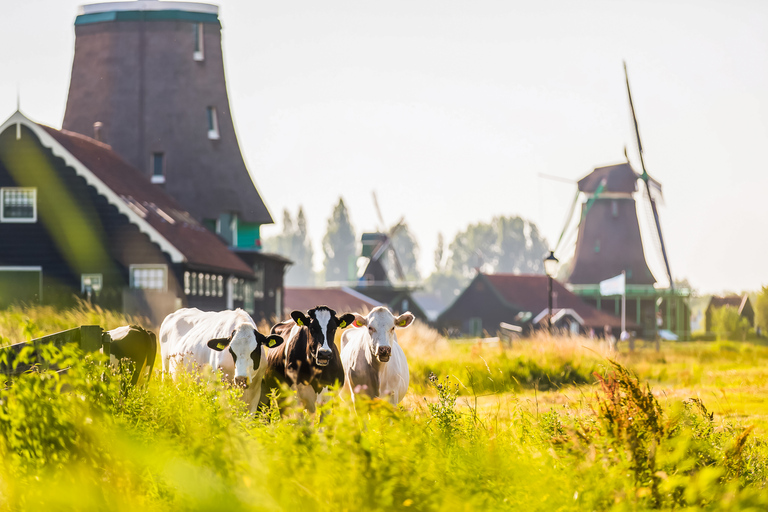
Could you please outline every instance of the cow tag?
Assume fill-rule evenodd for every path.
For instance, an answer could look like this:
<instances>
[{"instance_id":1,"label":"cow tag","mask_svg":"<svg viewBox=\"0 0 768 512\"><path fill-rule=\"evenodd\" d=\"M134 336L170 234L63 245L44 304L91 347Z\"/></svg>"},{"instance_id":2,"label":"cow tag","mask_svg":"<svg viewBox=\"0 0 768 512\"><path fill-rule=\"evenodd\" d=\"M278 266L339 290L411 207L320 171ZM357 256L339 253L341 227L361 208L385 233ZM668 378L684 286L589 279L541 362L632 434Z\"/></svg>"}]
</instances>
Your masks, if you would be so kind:
<instances>
[{"instance_id":1,"label":"cow tag","mask_svg":"<svg viewBox=\"0 0 768 512\"><path fill-rule=\"evenodd\" d=\"M304 326L304 323L303 322L300 318L296 320L297 325L300 326Z\"/></svg>"},{"instance_id":2,"label":"cow tag","mask_svg":"<svg viewBox=\"0 0 768 512\"><path fill-rule=\"evenodd\" d=\"M342 320L339 325L339 328L343 329L345 328L347 324L346 321Z\"/></svg>"},{"instance_id":3,"label":"cow tag","mask_svg":"<svg viewBox=\"0 0 768 512\"><path fill-rule=\"evenodd\" d=\"M227 347L227 342L220 342L217 344L217 348L220 350L222 350Z\"/></svg>"},{"instance_id":4,"label":"cow tag","mask_svg":"<svg viewBox=\"0 0 768 512\"><path fill-rule=\"evenodd\" d=\"M276 341L272 338L270 338L268 342L268 346L270 347L274 347L276 345Z\"/></svg>"}]
</instances>

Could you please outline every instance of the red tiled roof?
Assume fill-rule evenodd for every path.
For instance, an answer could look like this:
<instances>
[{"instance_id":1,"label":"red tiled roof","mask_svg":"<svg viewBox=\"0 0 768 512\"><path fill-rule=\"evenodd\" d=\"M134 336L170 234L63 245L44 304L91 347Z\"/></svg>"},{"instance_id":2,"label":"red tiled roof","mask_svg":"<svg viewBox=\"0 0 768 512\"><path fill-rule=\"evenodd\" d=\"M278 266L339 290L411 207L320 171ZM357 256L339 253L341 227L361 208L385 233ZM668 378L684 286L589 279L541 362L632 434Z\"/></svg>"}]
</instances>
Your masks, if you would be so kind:
<instances>
[{"instance_id":1,"label":"red tiled roof","mask_svg":"<svg viewBox=\"0 0 768 512\"><path fill-rule=\"evenodd\" d=\"M121 158L107 145L80 134L64 130L60 131L43 125L39 125L127 204L140 216L184 255L189 265L207 267L237 272L238 274L253 275L253 270L225 246L219 237L209 231L190 216L176 201L157 186L151 183L148 178Z\"/></svg>"},{"instance_id":2,"label":"red tiled roof","mask_svg":"<svg viewBox=\"0 0 768 512\"><path fill-rule=\"evenodd\" d=\"M548 277L543 275L487 274L481 274L504 301L517 308L525 311L529 311L536 315L548 307ZM599 310L584 302L575 294L570 291L557 281L553 279L553 309L571 308L578 313L589 327L601 328L606 325L616 328L621 328L621 319L615 316ZM627 320L627 328L638 328L639 326Z\"/></svg>"},{"instance_id":3,"label":"red tiled roof","mask_svg":"<svg viewBox=\"0 0 768 512\"><path fill-rule=\"evenodd\" d=\"M284 308L289 312L295 310L306 311L319 305L325 305L333 309L338 313L354 312L363 313L383 304L354 290L345 287L339 288L309 288L285 287Z\"/></svg>"}]
</instances>

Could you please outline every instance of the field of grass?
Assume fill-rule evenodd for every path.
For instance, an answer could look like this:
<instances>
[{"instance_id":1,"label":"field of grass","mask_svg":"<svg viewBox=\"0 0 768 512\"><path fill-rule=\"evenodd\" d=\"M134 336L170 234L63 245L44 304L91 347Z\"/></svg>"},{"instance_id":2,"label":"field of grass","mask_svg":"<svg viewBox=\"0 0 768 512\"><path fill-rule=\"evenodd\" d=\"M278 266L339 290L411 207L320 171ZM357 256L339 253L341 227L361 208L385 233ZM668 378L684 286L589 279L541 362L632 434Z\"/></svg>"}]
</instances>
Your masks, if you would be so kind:
<instances>
[{"instance_id":1,"label":"field of grass","mask_svg":"<svg viewBox=\"0 0 768 512\"><path fill-rule=\"evenodd\" d=\"M741 343L668 343L657 353L651 345L613 354L585 339L539 337L505 346L496 343L450 342L418 323L398 334L411 365L411 390L399 408L376 400L354 410L336 398L312 416L295 409L281 417L276 409L249 416L234 391L214 378L183 376L174 382L155 378L142 390L126 386L124 373L107 370L98 354L84 356L73 349L50 350L49 358L70 369L65 375L42 370L17 377L0 392L0 508L11 510L45 507L55 510L296 510L306 511L409 510L768 510L768 440L765 371L768 347ZM44 308L0 312L0 336L12 342L92 322L109 329L132 320L83 305L78 311L58 312Z\"/></svg>"}]
</instances>

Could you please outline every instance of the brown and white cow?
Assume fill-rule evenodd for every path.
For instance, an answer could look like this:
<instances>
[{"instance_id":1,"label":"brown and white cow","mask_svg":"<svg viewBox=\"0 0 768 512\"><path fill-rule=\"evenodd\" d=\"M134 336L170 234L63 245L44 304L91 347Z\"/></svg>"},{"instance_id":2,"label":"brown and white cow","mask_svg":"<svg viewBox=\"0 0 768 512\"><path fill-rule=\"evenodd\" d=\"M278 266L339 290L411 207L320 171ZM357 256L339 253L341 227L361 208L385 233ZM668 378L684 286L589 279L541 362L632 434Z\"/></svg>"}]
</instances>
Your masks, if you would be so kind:
<instances>
[{"instance_id":1,"label":"brown and white cow","mask_svg":"<svg viewBox=\"0 0 768 512\"><path fill-rule=\"evenodd\" d=\"M157 349L157 342L155 333L137 325L125 325L106 332L110 338L110 360L113 365L117 365L119 361L127 359L133 364L131 384L136 385L140 383L146 383L152 375Z\"/></svg>"},{"instance_id":2,"label":"brown and white cow","mask_svg":"<svg viewBox=\"0 0 768 512\"><path fill-rule=\"evenodd\" d=\"M317 397L324 387L344 384L344 374L338 349L335 344L334 339L337 328L343 329L351 324L355 319L354 315L347 313L338 318L335 311L326 306L318 306L306 312L293 311L290 319L277 324L271 330L272 334L281 335L285 341L282 347L270 349L267 355L268 366L262 396L262 402L266 402L266 394L272 389L279 389L281 383L289 386L296 391L299 398L306 409L311 412L315 412Z\"/></svg>"},{"instance_id":3,"label":"brown and white cow","mask_svg":"<svg viewBox=\"0 0 768 512\"><path fill-rule=\"evenodd\" d=\"M341 355L345 374L344 390L352 395L353 404L356 394L362 393L372 398L383 397L395 405L403 399L409 386L409 371L406 357L396 338L395 327L406 328L414 321L414 314L407 312L396 317L384 306L375 307L366 317L355 313L355 328L343 333L341 343L342 351Z\"/></svg>"}]
</instances>

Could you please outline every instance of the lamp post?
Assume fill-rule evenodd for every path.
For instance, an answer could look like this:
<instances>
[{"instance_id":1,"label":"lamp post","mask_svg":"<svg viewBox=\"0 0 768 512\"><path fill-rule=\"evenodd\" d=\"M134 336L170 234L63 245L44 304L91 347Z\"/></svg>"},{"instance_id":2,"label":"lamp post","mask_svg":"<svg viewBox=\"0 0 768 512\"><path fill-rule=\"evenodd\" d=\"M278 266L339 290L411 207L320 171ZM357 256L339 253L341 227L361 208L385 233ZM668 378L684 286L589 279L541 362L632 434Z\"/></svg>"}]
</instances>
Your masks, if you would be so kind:
<instances>
[{"instance_id":1,"label":"lamp post","mask_svg":"<svg viewBox=\"0 0 768 512\"><path fill-rule=\"evenodd\" d=\"M552 335L552 317L553 277L556 273L559 261L554 255L554 251L550 251L550 254L543 260L545 272L548 277L548 328L550 336Z\"/></svg>"}]
</instances>

